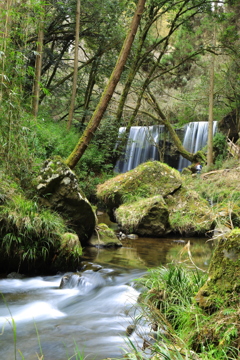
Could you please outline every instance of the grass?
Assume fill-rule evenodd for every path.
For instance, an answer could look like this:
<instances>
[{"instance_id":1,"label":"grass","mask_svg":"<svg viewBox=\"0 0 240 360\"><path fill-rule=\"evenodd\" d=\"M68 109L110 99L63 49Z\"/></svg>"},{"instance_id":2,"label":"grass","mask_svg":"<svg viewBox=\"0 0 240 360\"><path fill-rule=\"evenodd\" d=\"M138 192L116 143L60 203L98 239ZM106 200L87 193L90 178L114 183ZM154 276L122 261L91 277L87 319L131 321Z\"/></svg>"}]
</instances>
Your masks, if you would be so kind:
<instances>
[{"instance_id":1,"label":"grass","mask_svg":"<svg viewBox=\"0 0 240 360\"><path fill-rule=\"evenodd\" d=\"M37 201L38 200L28 200L18 188L16 192L10 183L5 183L5 188L0 189L2 194L6 195L0 206L0 219L1 227L0 231L1 241L1 253L3 259L14 258L18 265L18 270L23 262L33 262L39 259L46 261L52 252L59 247L60 236L67 230L63 219L57 214L47 209L41 208Z\"/></svg>"},{"instance_id":2,"label":"grass","mask_svg":"<svg viewBox=\"0 0 240 360\"><path fill-rule=\"evenodd\" d=\"M206 281L208 274L198 270L190 269L181 264L171 264L167 267L161 267L149 270L146 276L138 280L145 289L139 300L143 315L149 319L149 323L155 328L154 342L149 344L149 350L152 354L152 358L168 360L180 360L184 359L203 360L211 360L215 359L224 360L237 360L240 353L237 347L237 339L239 335L239 309L234 308L226 308L212 315L207 314L203 309L199 307L196 301L196 294ZM136 353L135 348L132 352ZM140 359L139 354L136 358Z\"/></svg>"}]
</instances>

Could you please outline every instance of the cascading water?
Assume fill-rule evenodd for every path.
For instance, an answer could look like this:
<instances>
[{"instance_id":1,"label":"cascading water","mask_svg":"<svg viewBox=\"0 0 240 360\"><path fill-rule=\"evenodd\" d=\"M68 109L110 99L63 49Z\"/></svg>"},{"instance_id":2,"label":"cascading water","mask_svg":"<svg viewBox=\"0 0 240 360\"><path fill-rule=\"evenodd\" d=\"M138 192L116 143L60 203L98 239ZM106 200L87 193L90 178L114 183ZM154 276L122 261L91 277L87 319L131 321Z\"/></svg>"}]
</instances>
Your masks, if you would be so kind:
<instances>
[{"instance_id":1,"label":"cascading water","mask_svg":"<svg viewBox=\"0 0 240 360\"><path fill-rule=\"evenodd\" d=\"M164 126L160 125L154 125L149 127L145 126L137 126L131 127L130 132L128 137L128 141L125 153L124 158L118 162L115 169L117 172L124 173L134 168L140 164L149 160L159 160L159 156L158 152L157 147L159 143L159 139L164 130ZM119 130L119 136L125 132L125 127L121 127Z\"/></svg>"},{"instance_id":2,"label":"cascading water","mask_svg":"<svg viewBox=\"0 0 240 360\"><path fill-rule=\"evenodd\" d=\"M185 126L185 133L183 143L184 148L190 152L190 153L194 153L201 149L207 144L208 134L208 122L191 122ZM180 155L178 169L180 171L191 164L191 162L181 156ZM216 132L217 127L217 123L216 120L213 124L213 134L217 133Z\"/></svg>"},{"instance_id":3,"label":"cascading water","mask_svg":"<svg viewBox=\"0 0 240 360\"><path fill-rule=\"evenodd\" d=\"M128 138L128 142L126 148L124 156L116 163L115 172L124 173L135 168L140 164L149 160L159 160L159 155L158 148L165 132L165 127L162 125L155 125L151 126L137 126L131 127ZM185 149L192 153L194 153L201 149L207 144L208 130L208 122L191 122L184 127L183 145ZM181 156L177 160L174 160L169 156L164 155L164 161L169 165L176 168L180 171L185 167L189 166L190 162ZM126 128L122 127L119 130L119 135L124 134ZM217 123L215 120L213 128L213 133L215 133L217 128ZM169 146L169 135L167 141Z\"/></svg>"}]
</instances>

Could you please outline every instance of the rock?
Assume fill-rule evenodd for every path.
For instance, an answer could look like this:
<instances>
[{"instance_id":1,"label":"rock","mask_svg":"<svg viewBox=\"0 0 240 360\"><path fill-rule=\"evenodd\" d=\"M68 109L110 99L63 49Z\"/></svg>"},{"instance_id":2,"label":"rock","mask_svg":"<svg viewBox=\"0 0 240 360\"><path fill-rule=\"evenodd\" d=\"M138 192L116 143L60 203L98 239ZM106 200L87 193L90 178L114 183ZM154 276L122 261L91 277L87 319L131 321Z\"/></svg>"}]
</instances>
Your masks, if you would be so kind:
<instances>
[{"instance_id":1,"label":"rock","mask_svg":"<svg viewBox=\"0 0 240 360\"><path fill-rule=\"evenodd\" d=\"M127 336L131 336L131 334L135 331L136 327L136 325L129 325L126 330L126 334Z\"/></svg>"},{"instance_id":2,"label":"rock","mask_svg":"<svg viewBox=\"0 0 240 360\"><path fill-rule=\"evenodd\" d=\"M77 287L81 283L83 279L81 274L79 273L68 273L70 274L66 274L62 277L61 282L59 288L62 289L71 289Z\"/></svg>"},{"instance_id":3,"label":"rock","mask_svg":"<svg viewBox=\"0 0 240 360\"><path fill-rule=\"evenodd\" d=\"M26 276L24 275L16 272L12 272L8 274L7 277L9 279L22 279Z\"/></svg>"},{"instance_id":4,"label":"rock","mask_svg":"<svg viewBox=\"0 0 240 360\"><path fill-rule=\"evenodd\" d=\"M102 223L96 227L96 228L89 242L90 246L101 247L121 247L122 245L121 241L118 238L113 230L109 228L106 224Z\"/></svg>"},{"instance_id":5,"label":"rock","mask_svg":"<svg viewBox=\"0 0 240 360\"><path fill-rule=\"evenodd\" d=\"M156 196L134 202L130 204L123 204L116 210L115 215L118 223L123 231L128 233L133 232L139 235L144 236L162 236L166 234L169 230L169 213L162 195Z\"/></svg>"},{"instance_id":6,"label":"rock","mask_svg":"<svg viewBox=\"0 0 240 360\"><path fill-rule=\"evenodd\" d=\"M61 214L66 220L79 237L82 244L86 243L92 234L94 230L97 221L95 213L87 199L80 189L78 183L77 179L74 173L64 162L60 157L55 157L45 162L40 175L37 179L37 190L42 199L42 203Z\"/></svg>"},{"instance_id":7,"label":"rock","mask_svg":"<svg viewBox=\"0 0 240 360\"><path fill-rule=\"evenodd\" d=\"M240 292L240 229L233 229L230 234L226 236L226 240L220 240L214 251L213 257L212 257L209 269L209 276L206 282L196 295L196 299L199 305L210 313L214 312L221 308L225 309L225 308L239 304Z\"/></svg>"},{"instance_id":8,"label":"rock","mask_svg":"<svg viewBox=\"0 0 240 360\"><path fill-rule=\"evenodd\" d=\"M81 243L80 243L78 235L71 233L64 233L60 238L60 243L61 243L60 247L60 251L61 251L67 254L75 254L79 253L79 256L82 252L82 250Z\"/></svg>"},{"instance_id":9,"label":"rock","mask_svg":"<svg viewBox=\"0 0 240 360\"><path fill-rule=\"evenodd\" d=\"M187 236L204 235L213 229L215 218L209 203L194 191L187 189L182 182L183 178L177 170L171 169L168 165L155 161L142 164L136 168L124 174L121 174L99 186L97 193L99 198L106 204L110 217L117 222L122 232L127 234L133 232L140 236L153 237L162 237L170 233L189 235Z\"/></svg>"},{"instance_id":10,"label":"rock","mask_svg":"<svg viewBox=\"0 0 240 360\"><path fill-rule=\"evenodd\" d=\"M188 190L183 187L172 195L165 198L166 203L169 211L169 219L171 230L171 232L183 234L189 236L202 235L206 236L206 233L213 229L214 223L215 218L211 208L207 200L203 199L198 193L192 190Z\"/></svg>"},{"instance_id":11,"label":"rock","mask_svg":"<svg viewBox=\"0 0 240 360\"><path fill-rule=\"evenodd\" d=\"M142 164L127 173L121 174L113 178L98 186L97 193L97 197L106 204L110 218L114 221L114 210L124 203L131 203L141 198L148 198L157 195L164 197L172 193L182 186L182 181L180 173L166 164L156 161L150 161Z\"/></svg>"},{"instance_id":12,"label":"rock","mask_svg":"<svg viewBox=\"0 0 240 360\"><path fill-rule=\"evenodd\" d=\"M85 261L82 261L81 264L81 271L85 271L90 270L94 272L96 272L102 269L102 266L100 265Z\"/></svg>"}]
</instances>

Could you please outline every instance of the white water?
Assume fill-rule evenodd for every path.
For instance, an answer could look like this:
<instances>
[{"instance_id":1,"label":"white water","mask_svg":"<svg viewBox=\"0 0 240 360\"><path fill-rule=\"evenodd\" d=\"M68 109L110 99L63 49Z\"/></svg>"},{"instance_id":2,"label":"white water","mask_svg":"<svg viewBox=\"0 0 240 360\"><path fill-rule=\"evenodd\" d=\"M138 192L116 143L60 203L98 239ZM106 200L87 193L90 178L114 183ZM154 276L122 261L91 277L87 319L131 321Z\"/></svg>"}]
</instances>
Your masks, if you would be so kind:
<instances>
[{"instance_id":1,"label":"white water","mask_svg":"<svg viewBox=\"0 0 240 360\"><path fill-rule=\"evenodd\" d=\"M159 159L158 151L156 145L158 145L160 136L163 132L165 126L157 125L152 126L135 126L131 127L130 132L128 138L128 142L123 160L117 163L116 170L122 173L124 173L134 168L140 164L149 160L155 160ZM120 135L125 132L125 128L123 127L118 130Z\"/></svg>"},{"instance_id":2,"label":"white water","mask_svg":"<svg viewBox=\"0 0 240 360\"><path fill-rule=\"evenodd\" d=\"M108 358L122 358L124 354L124 349L129 349L126 342L126 329L138 315L136 304L139 292L133 285L133 280L142 276L147 269L172 262L178 255L187 241L191 241L191 251L195 264L201 268L207 268L212 250L210 241L206 243L206 239L186 239L179 242L174 238L140 238L133 240L126 240L123 247L115 249L99 249L92 247L84 249L84 256L97 264L107 264L97 272L90 270L84 271L79 282L77 277L71 282L69 288L59 288L63 275L29 278L20 280L10 279L0 279L0 359L7 360L15 360L12 324L13 318L17 329L16 360L22 360L20 352L22 352L25 360L37 360L37 354L41 354L36 328L40 338L40 343L46 360L80 360L74 354L76 345L88 360L98 360ZM132 334L130 338L138 349L142 349L143 339L149 331L149 324L142 321L137 327L137 331Z\"/></svg>"},{"instance_id":3,"label":"white water","mask_svg":"<svg viewBox=\"0 0 240 360\"><path fill-rule=\"evenodd\" d=\"M184 148L190 152L190 153L194 153L206 146L208 138L208 122L191 122L185 126L185 133L183 143ZM191 162L181 156L180 156L178 169L181 171L184 168L190 165L192 163ZM213 134L216 134L217 122L215 121L213 125Z\"/></svg>"},{"instance_id":4,"label":"white water","mask_svg":"<svg viewBox=\"0 0 240 360\"><path fill-rule=\"evenodd\" d=\"M130 285L131 280L142 275L143 271L137 270L126 271L119 273L112 269L104 269L96 273L92 271L86 271L83 276L84 280L78 287L67 289L60 289L61 275L50 277L18 280L10 279L0 280L0 290L4 297L0 303L0 325L2 332L0 339L0 358L6 360L15 360L14 354L12 320L16 323L17 333L17 347L23 354L25 360L37 359L36 353L40 354L40 347L37 339L36 328L39 334L41 346L46 359L55 360L67 360L73 355L76 346L90 359L102 359L108 357L122 357L122 347L126 347L126 327L133 323L134 309L139 292ZM21 353L17 351L17 359L21 359Z\"/></svg>"},{"instance_id":5,"label":"white water","mask_svg":"<svg viewBox=\"0 0 240 360\"><path fill-rule=\"evenodd\" d=\"M115 169L117 172L124 173L135 168L135 167L144 162L151 160L159 160L159 156L157 148L162 134L164 133L164 126L160 125L148 126L150 127L142 126L137 126L131 127L128 138L128 142L123 159L118 162ZM191 122L184 127L184 134L183 145L185 149L192 153L194 153L202 149L207 144L208 132L208 122ZM189 166L191 163L180 155L177 169L181 171L185 167ZM213 134L215 134L217 126L217 122L215 120L213 127ZM119 135L123 134L126 128L122 127L119 130ZM169 166L173 166L170 162Z\"/></svg>"}]
</instances>

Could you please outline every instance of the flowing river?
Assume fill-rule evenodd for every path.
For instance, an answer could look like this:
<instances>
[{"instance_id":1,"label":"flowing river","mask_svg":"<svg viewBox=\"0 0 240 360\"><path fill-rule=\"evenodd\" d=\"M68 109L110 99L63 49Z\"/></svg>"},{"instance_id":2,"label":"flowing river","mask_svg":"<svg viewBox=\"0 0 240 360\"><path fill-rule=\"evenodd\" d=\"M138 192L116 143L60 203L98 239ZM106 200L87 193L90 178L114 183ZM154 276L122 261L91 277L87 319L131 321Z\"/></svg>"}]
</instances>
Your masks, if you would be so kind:
<instances>
[{"instance_id":1,"label":"flowing river","mask_svg":"<svg viewBox=\"0 0 240 360\"><path fill-rule=\"evenodd\" d=\"M180 240L176 238L152 239L139 238L135 240L125 239L122 248L108 249L86 248L82 259L102 266L97 272L90 269L82 272L81 282L74 284L69 288L59 288L63 274L52 276L17 279L0 279L0 291L2 295L0 299L0 359L7 360L23 359L28 360L43 359L40 354L44 354L44 360L56 360L81 359L75 355L78 350L88 359L122 358L124 354L124 349L129 350L126 332L127 327L133 324L134 319L137 315L136 304L140 289L135 285L134 280L144 275L149 268L165 265L175 260L188 261L187 252L184 247L188 240L191 242L191 251L194 263L201 268L206 269L212 252L212 244L205 239L188 239ZM130 338L135 345L141 347L143 340L134 332ZM143 322L142 331L148 331L148 324Z\"/></svg>"}]
</instances>

